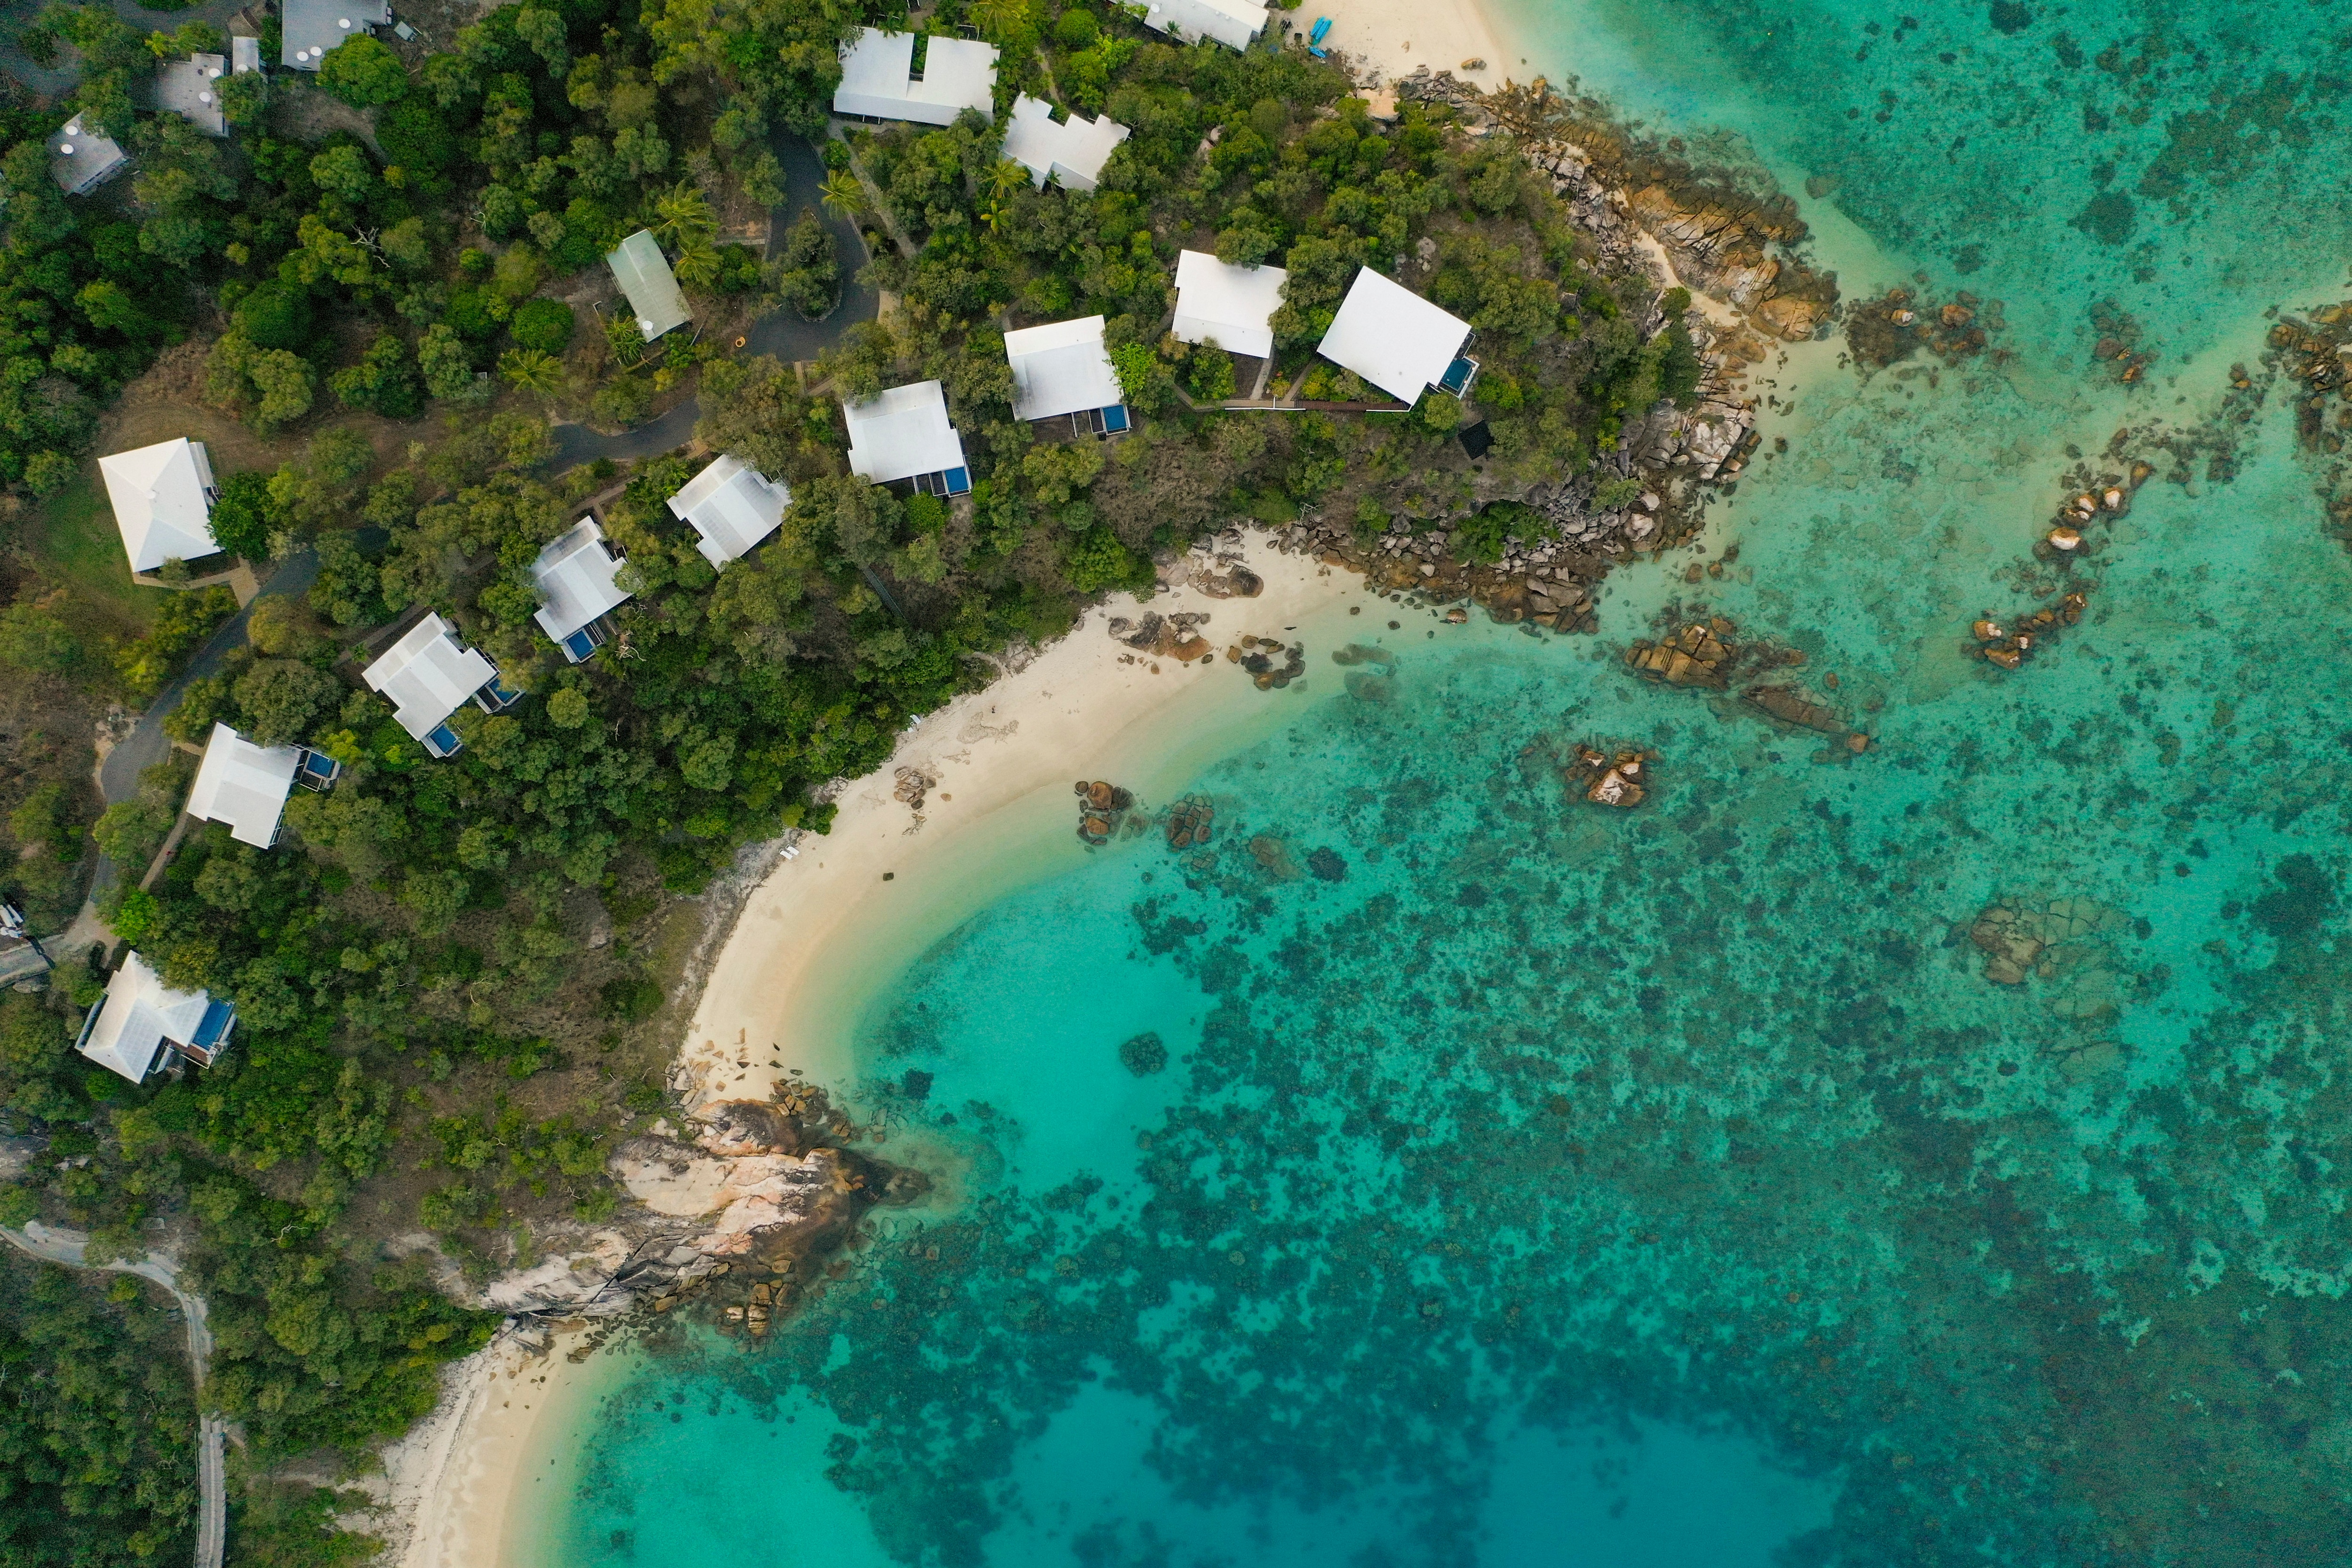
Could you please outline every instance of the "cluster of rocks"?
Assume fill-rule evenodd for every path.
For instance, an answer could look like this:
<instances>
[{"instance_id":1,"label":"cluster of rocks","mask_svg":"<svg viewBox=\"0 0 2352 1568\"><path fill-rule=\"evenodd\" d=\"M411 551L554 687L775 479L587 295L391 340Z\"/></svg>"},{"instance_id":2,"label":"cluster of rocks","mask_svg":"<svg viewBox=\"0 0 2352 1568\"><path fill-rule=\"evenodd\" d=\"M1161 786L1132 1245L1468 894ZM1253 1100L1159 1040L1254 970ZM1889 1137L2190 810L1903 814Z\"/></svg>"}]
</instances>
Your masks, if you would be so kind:
<instances>
[{"instance_id":1,"label":"cluster of rocks","mask_svg":"<svg viewBox=\"0 0 2352 1568\"><path fill-rule=\"evenodd\" d=\"M2273 325L2268 339L2273 362L2287 376L2304 388L2298 406L2298 431L2306 445L2318 446L2332 453L2342 450L2345 431L2352 429L2352 406L2338 410L2331 428L2326 413L2331 395L2352 405L2352 303L2335 303L2311 312L2308 321L2284 317ZM2242 389L2249 384L2242 366L2232 366L2232 384Z\"/></svg>"},{"instance_id":2,"label":"cluster of rocks","mask_svg":"<svg viewBox=\"0 0 2352 1568\"><path fill-rule=\"evenodd\" d=\"M1857 363L1877 369L1907 358L1922 348L1948 365L1985 353L1991 334L2001 330L2003 309L2001 300L1984 300L1965 289L1942 305L1914 296L1909 289L1897 287L1877 299L1853 307L1846 315L1848 350ZM2006 357L2006 351L1996 351L1995 363Z\"/></svg>"},{"instance_id":3,"label":"cluster of rocks","mask_svg":"<svg viewBox=\"0 0 2352 1568\"><path fill-rule=\"evenodd\" d=\"M1155 561L1157 585L1163 590L1190 586L1210 598L1256 597L1264 592L1264 581L1246 567L1242 559L1243 533L1237 526L1194 543L1188 552L1169 554ZM1206 614L1198 616L1198 622L1206 623Z\"/></svg>"},{"instance_id":4,"label":"cluster of rocks","mask_svg":"<svg viewBox=\"0 0 2352 1568\"><path fill-rule=\"evenodd\" d=\"M2087 605L2087 591L2078 589L2066 593L2056 601L2011 626L1989 617L1977 619L1970 630L1976 641L1971 651L2003 669L2016 670L2060 626L2078 624Z\"/></svg>"},{"instance_id":5,"label":"cluster of rocks","mask_svg":"<svg viewBox=\"0 0 2352 1568\"><path fill-rule=\"evenodd\" d=\"M1129 815L1137 804L1130 791L1105 781L1077 781L1073 788L1079 801L1078 837L1091 847L1108 843L1123 826L1134 823L1139 827L1139 818L1130 819Z\"/></svg>"},{"instance_id":6,"label":"cluster of rocks","mask_svg":"<svg viewBox=\"0 0 2352 1568\"><path fill-rule=\"evenodd\" d=\"M1632 748L1610 752L1581 743L1575 749L1567 776L1570 788L1579 790L1587 801L1607 807L1630 809L1640 805L1647 796L1648 764L1657 757L1655 752Z\"/></svg>"},{"instance_id":7,"label":"cluster of rocks","mask_svg":"<svg viewBox=\"0 0 2352 1568\"><path fill-rule=\"evenodd\" d=\"M1244 635L1236 645L1228 646L1224 655L1228 662L1238 663L1260 690L1284 689L1306 672L1306 652L1304 643L1286 645L1278 638Z\"/></svg>"},{"instance_id":8,"label":"cluster of rocks","mask_svg":"<svg viewBox=\"0 0 2352 1568\"><path fill-rule=\"evenodd\" d=\"M1149 611L1139 620L1115 616L1108 622L1110 637L1150 658L1171 658L1184 663L1212 656L1212 645L1196 631L1212 618L1209 612L1181 612L1169 616Z\"/></svg>"},{"instance_id":9,"label":"cluster of rocks","mask_svg":"<svg viewBox=\"0 0 2352 1568\"><path fill-rule=\"evenodd\" d=\"M2096 336L2092 355L2114 380L2125 384L2137 383L2158 356L2156 352L2138 348L2143 331L2137 320L2108 300L2092 305L2090 315Z\"/></svg>"},{"instance_id":10,"label":"cluster of rocks","mask_svg":"<svg viewBox=\"0 0 2352 1568\"><path fill-rule=\"evenodd\" d=\"M938 781L922 768L910 765L903 765L896 770L893 798L919 813L925 805L929 791L937 785Z\"/></svg>"},{"instance_id":11,"label":"cluster of rocks","mask_svg":"<svg viewBox=\"0 0 2352 1568\"><path fill-rule=\"evenodd\" d=\"M2127 512L2133 493L2154 473L2152 466L2143 461L2132 464L2126 474L2104 476L2066 501L2034 549L2035 558L2044 562L2064 562L2085 559L2097 552L2099 546L2085 531L2096 521L2111 523Z\"/></svg>"},{"instance_id":12,"label":"cluster of rocks","mask_svg":"<svg viewBox=\"0 0 2352 1568\"><path fill-rule=\"evenodd\" d=\"M1630 644L1623 661L1631 672L1661 684L1723 692L1738 686L1742 704L1781 722L1844 742L1846 751L1857 754L1870 750L1873 742L1867 731L1851 726L1836 709L1784 674L1769 676L1804 664L1805 655L1765 637L1734 641L1738 628L1728 616L1704 616L1670 604L1659 617L1664 635ZM1835 677L1827 676L1824 682L1834 686Z\"/></svg>"},{"instance_id":13,"label":"cluster of rocks","mask_svg":"<svg viewBox=\"0 0 2352 1568\"><path fill-rule=\"evenodd\" d=\"M1171 848L1180 850L1208 844L1212 838L1215 811L1213 797L1202 794L1187 794L1170 807L1166 821L1166 834Z\"/></svg>"}]
</instances>

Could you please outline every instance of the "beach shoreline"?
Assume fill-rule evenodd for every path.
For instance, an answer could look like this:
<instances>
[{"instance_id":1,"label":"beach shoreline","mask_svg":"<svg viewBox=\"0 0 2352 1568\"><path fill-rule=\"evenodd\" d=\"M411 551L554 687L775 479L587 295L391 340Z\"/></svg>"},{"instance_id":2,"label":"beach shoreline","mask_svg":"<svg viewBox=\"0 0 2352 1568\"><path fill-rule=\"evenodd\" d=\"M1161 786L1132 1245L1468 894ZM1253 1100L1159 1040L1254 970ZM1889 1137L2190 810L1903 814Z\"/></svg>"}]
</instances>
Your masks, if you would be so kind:
<instances>
[{"instance_id":1,"label":"beach shoreline","mask_svg":"<svg viewBox=\"0 0 2352 1568\"><path fill-rule=\"evenodd\" d=\"M1319 4L1285 14L1290 25L1306 31L1321 16L1333 23L1321 46L1379 73L1383 83L1393 86L1419 68L1452 73L1460 80L1489 92L1512 80L1529 80L1528 62L1517 53L1498 13L1476 0L1320 0Z\"/></svg>"}]
</instances>

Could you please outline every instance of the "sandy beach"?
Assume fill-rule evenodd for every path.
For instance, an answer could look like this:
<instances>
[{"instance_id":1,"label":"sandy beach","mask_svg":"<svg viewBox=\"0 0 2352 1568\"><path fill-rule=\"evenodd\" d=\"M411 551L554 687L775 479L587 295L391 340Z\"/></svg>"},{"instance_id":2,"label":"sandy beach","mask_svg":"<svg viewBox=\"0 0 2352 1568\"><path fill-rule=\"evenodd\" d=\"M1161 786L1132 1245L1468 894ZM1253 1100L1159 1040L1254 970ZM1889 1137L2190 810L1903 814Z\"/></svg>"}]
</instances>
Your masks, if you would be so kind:
<instances>
[{"instance_id":1,"label":"sandy beach","mask_svg":"<svg viewBox=\"0 0 2352 1568\"><path fill-rule=\"evenodd\" d=\"M1310 29L1318 17L1328 17L1333 25L1323 46L1378 70L1385 82L1393 83L1424 65L1433 71L1451 71L1460 79L1491 90L1507 80L1528 80L1532 73L1521 58L1510 52L1509 39L1493 16L1473 0L1320 0L1286 15L1292 26ZM1479 68L1464 68L1471 61L1483 61Z\"/></svg>"},{"instance_id":2,"label":"sandy beach","mask_svg":"<svg viewBox=\"0 0 2352 1568\"><path fill-rule=\"evenodd\" d=\"M1154 595L1147 606L1117 595L1014 674L928 717L904 736L889 765L847 788L829 835L803 837L798 858L782 864L750 898L713 968L678 1060L688 1108L732 1099L764 1099L774 1081L797 1068L814 1081L837 1081L845 1068L843 1007L869 985L877 970L903 965L980 905L1010 889L1003 858L1008 835L1045 845L1021 859L1020 872L1040 877L1079 861L1072 781L1108 777L1157 805L1202 762L1234 747L1237 725L1278 723L1307 693L1260 693L1222 651L1244 633L1280 637L1349 599L1369 600L1359 574L1271 550L1263 536L1251 536L1244 558L1265 586L1257 598L1214 599L1190 586ZM1108 635L1109 618L1205 611L1215 657L1189 665L1136 653ZM919 815L894 796L896 770L913 766L935 781Z\"/></svg>"}]
</instances>

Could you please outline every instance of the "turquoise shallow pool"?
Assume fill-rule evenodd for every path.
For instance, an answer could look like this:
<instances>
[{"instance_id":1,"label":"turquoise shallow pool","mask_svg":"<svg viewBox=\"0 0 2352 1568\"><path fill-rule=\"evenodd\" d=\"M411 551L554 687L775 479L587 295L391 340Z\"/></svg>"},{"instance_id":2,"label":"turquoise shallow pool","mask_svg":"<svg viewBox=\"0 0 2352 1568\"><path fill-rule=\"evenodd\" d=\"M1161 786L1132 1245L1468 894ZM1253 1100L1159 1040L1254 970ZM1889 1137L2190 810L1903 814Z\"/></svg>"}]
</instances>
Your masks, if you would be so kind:
<instances>
[{"instance_id":1,"label":"turquoise shallow pool","mask_svg":"<svg viewBox=\"0 0 2352 1568\"><path fill-rule=\"evenodd\" d=\"M2352 752L2347 560L2316 492L2332 480L2262 363L2270 312L2342 298L2348 237L2342 6L1893 5L1593 2L1512 9L1529 65L1800 190L1850 300L1897 284L2002 301L2007 360L1861 373L1821 351L1765 371L1775 438L1692 554L1613 578L1600 638L1548 639L1383 605L1350 625L1389 654L1378 700L1349 694L1321 646L1287 730L1205 771L1223 831L1206 854L1135 840L989 908L878 992L860 1027L856 1100L953 1178L961 1203L889 1215L854 1274L756 1354L721 1344L646 1367L601 1405L548 1549L562 1563L1288 1564L2327 1563L2352 1561L2344 873ZM1804 653L1801 679L1878 742L1863 757L1715 697L1635 681L1616 656L1675 597ZM1968 622L2031 609L2066 584L2027 552L2063 494L2139 459L2157 470L2085 570L2090 613L2015 675L1966 657ZM1567 794L1558 759L1580 739L1656 747L1654 800L1608 815ZM2092 351L2124 321L2150 368L2127 386ZM1681 577L1738 546L1724 576Z\"/></svg>"}]
</instances>

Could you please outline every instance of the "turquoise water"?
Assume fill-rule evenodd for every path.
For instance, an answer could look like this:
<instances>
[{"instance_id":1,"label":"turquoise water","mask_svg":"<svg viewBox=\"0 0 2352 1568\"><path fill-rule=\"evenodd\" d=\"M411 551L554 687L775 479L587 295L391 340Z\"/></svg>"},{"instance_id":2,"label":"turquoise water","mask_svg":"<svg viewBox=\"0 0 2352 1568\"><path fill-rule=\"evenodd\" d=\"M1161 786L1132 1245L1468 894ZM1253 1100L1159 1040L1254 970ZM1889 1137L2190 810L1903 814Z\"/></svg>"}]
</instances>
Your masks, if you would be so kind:
<instances>
[{"instance_id":1,"label":"turquoise water","mask_svg":"<svg viewBox=\"0 0 2352 1568\"><path fill-rule=\"evenodd\" d=\"M2266 315L2343 297L2342 6L1973 7L1672 4L1520 7L1530 66L1800 189L1851 300L1897 284L2003 300L2010 360L1858 373L1824 344L1766 370L1775 438L1692 553L1613 577L1599 639L1554 639L1380 605L1349 627L1391 650L1389 701L1348 696L1322 646L1289 728L1203 771L1223 829L1205 855L1131 840L986 908L877 994L859 1028L857 1100L954 1199L887 1216L847 1277L756 1353L715 1341L642 1368L601 1405L550 1548L557 1562L683 1564L820 1552L834 1563L1384 1564L2334 1563L2352 1561L2351 1093L2345 1083L2347 561L2315 492L2338 483L2263 362ZM1618 654L1677 599L1806 655L1790 674L1876 742L1860 757L1732 700L1633 679ZM2157 472L2071 578L2028 552L2063 495L2138 459ZM1968 656L1968 622L2025 609L2086 584L2090 611L2013 675ZM1558 762L1577 741L1654 746L1654 799L1608 815L1567 794ZM2158 359L2129 387L2091 354L2120 312ZM2002 931L2031 937L2021 984L1987 974ZM1139 1077L1119 1047L1150 1031L1169 1065Z\"/></svg>"}]
</instances>

